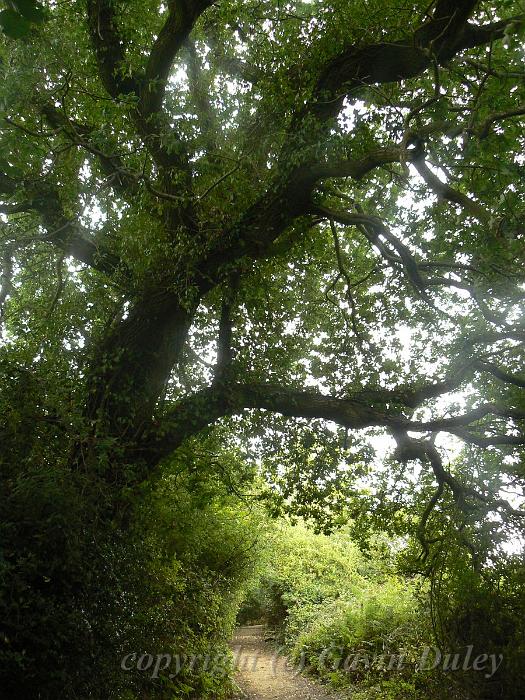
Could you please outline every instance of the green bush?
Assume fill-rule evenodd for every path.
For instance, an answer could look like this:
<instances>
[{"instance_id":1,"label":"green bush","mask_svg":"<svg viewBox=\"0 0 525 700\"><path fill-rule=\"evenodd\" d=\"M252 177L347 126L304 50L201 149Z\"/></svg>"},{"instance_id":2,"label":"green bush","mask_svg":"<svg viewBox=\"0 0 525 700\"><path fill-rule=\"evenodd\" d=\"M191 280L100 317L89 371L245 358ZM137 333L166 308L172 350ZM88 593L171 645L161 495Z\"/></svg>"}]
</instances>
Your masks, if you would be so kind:
<instances>
[{"instance_id":1,"label":"green bush","mask_svg":"<svg viewBox=\"0 0 525 700\"><path fill-rule=\"evenodd\" d=\"M443 648L463 649L471 645L473 657L487 653L494 654L502 660L496 672L488 679L483 673L466 673L454 674L454 681L461 686L465 697L475 700L521 700L525 683L525 564L522 556L501 554L496 562L489 558L485 561L481 558L477 566L469 566L467 552L451 542L440 558L441 570L435 573L433 583L433 604L438 640Z\"/></svg>"},{"instance_id":2,"label":"green bush","mask_svg":"<svg viewBox=\"0 0 525 700\"><path fill-rule=\"evenodd\" d=\"M24 372L10 384L12 392L5 391L0 404L3 446L0 476L0 685L4 697L20 699L115 698L221 698L228 692L228 678L198 664L193 669L188 663L171 679L171 668L154 680L151 672L121 669L122 658L129 653L170 654L175 657L226 653L244 580L250 577L256 555L257 531L251 511L226 489L207 456L197 456L192 445L165 464L162 473L132 492L114 486L97 474L71 470L69 463L71 445L64 442L53 421L35 420L39 413L35 376Z\"/></svg>"},{"instance_id":3,"label":"green bush","mask_svg":"<svg viewBox=\"0 0 525 700\"><path fill-rule=\"evenodd\" d=\"M282 525L277 528L271 558L250 595L250 600L258 600L259 612L286 645L293 662L337 687L350 687L364 698L403 698L407 700L438 696L431 693L432 677L415 674L415 664L430 637L430 629L419 606L416 584L394 573L394 560L379 540L369 559L362 554L344 531L328 536L314 533L301 525L293 527ZM401 654L407 658L401 671L381 667L380 659ZM352 666L352 661L365 655L371 660L369 667L360 662Z\"/></svg>"},{"instance_id":4,"label":"green bush","mask_svg":"<svg viewBox=\"0 0 525 700\"><path fill-rule=\"evenodd\" d=\"M284 642L293 661L310 672L338 687L351 688L353 697L363 700L381 699L404 700L522 700L525 681L525 569L522 556L499 553L497 557L489 556L494 545L489 537L484 550L481 542L474 551L465 546L461 537L435 541L429 578L412 573L421 562L419 543L415 542L395 553L378 537L365 558L344 530L330 536L315 534L301 524L295 527L281 524L274 528L271 555L248 593L249 603L276 633L278 641ZM470 661L485 653L504 660L492 675L462 667L471 646ZM433 655L435 647L441 654L441 662L434 668L417 668L426 646ZM453 673L445 669L447 654L460 656L460 665Z\"/></svg>"}]
</instances>

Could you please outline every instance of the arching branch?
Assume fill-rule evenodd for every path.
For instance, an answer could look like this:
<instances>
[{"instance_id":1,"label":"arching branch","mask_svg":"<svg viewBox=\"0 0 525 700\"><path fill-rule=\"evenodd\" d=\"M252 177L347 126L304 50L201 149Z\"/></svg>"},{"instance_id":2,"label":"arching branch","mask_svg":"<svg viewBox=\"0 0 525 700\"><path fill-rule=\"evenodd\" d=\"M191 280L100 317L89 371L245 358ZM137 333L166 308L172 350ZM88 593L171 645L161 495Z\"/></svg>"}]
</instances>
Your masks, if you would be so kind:
<instances>
[{"instance_id":1,"label":"arching branch","mask_svg":"<svg viewBox=\"0 0 525 700\"><path fill-rule=\"evenodd\" d=\"M340 398L324 395L319 392L263 383L244 384L235 382L230 382L221 386L210 387L182 399L161 419L159 437L150 438L148 449L151 455L158 459L174 450L183 440L215 422L218 418L242 413L245 409L262 409L289 417L326 419L351 430L358 430L369 427L382 427L398 433L409 431L424 433L447 432L458 435L466 428L473 428L482 419L489 416L518 420L525 420L525 412L514 408L491 404L485 404L464 414L427 421L415 421L403 415L399 408L391 407L392 392L376 391L376 398L382 397L381 403L372 405L366 393L362 389L350 397ZM404 392L402 388L396 392L397 400L403 402ZM511 444L525 444L525 434L521 433L519 441ZM410 389L406 391L406 400L414 399Z\"/></svg>"},{"instance_id":2,"label":"arching branch","mask_svg":"<svg viewBox=\"0 0 525 700\"><path fill-rule=\"evenodd\" d=\"M39 215L46 233L37 240L52 244L61 250L66 256L70 256L79 262L108 275L112 275L119 269L125 273L119 257L102 243L97 241L91 233L76 219L66 215L56 188L44 181L15 182L5 174L0 173L0 198L4 195L6 199L20 197L11 211L7 208L6 213L18 213L16 211L33 212Z\"/></svg>"},{"instance_id":3,"label":"arching branch","mask_svg":"<svg viewBox=\"0 0 525 700\"><path fill-rule=\"evenodd\" d=\"M513 385L521 388L525 388L525 376L513 374L502 369L494 363L483 360L476 362L476 367L482 371L489 373L504 383Z\"/></svg>"},{"instance_id":4,"label":"arching branch","mask_svg":"<svg viewBox=\"0 0 525 700\"><path fill-rule=\"evenodd\" d=\"M374 44L362 47L352 47L329 62L325 67L316 85L313 101L307 106L305 113L313 113L318 119L326 120L336 115L340 110L345 97L360 90L365 85L382 84L415 77L419 75L435 62L442 66L461 51L483 45L503 36L509 20L481 26L467 22L478 4L477 0L464 0L460 2L438 2L431 18L411 36L401 40Z\"/></svg>"}]
</instances>

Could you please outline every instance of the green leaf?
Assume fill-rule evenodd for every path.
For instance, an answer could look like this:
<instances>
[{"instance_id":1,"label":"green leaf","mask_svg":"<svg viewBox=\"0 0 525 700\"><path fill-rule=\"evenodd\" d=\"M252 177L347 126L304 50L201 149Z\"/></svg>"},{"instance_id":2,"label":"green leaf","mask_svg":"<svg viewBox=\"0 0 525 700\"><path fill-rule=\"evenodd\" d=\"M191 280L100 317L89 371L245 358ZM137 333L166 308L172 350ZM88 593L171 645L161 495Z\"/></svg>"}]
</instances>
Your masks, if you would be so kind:
<instances>
[{"instance_id":1,"label":"green leaf","mask_svg":"<svg viewBox=\"0 0 525 700\"><path fill-rule=\"evenodd\" d=\"M30 30L31 26L30 22L21 15L12 9L4 9L0 14L0 25L4 34L14 39L19 39L27 36Z\"/></svg>"},{"instance_id":2,"label":"green leaf","mask_svg":"<svg viewBox=\"0 0 525 700\"><path fill-rule=\"evenodd\" d=\"M45 21L46 17L46 10L40 3L33 0L13 0L19 12L24 18L30 22L39 24Z\"/></svg>"}]
</instances>

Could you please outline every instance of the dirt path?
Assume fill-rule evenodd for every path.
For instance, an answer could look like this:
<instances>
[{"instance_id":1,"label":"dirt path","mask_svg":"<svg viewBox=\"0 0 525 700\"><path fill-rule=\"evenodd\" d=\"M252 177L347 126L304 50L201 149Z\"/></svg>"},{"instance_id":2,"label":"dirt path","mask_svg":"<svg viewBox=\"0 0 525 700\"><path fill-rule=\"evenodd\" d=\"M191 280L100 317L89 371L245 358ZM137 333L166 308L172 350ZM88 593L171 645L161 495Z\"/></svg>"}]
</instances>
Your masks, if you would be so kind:
<instances>
[{"instance_id":1,"label":"dirt path","mask_svg":"<svg viewBox=\"0 0 525 700\"><path fill-rule=\"evenodd\" d=\"M236 662L237 672L236 681L240 690L235 700L343 700L343 696L334 693L314 682L298 674L288 663L286 657L280 655L264 640L265 628L261 626L239 627L231 644Z\"/></svg>"}]
</instances>

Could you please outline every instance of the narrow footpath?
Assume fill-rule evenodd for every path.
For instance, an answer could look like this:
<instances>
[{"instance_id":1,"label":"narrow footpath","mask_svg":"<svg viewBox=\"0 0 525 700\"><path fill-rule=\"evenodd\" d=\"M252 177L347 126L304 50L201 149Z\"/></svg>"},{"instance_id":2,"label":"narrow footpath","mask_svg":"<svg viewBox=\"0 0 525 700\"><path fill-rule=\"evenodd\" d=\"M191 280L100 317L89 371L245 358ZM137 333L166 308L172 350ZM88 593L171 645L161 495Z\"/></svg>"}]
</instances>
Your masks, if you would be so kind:
<instances>
[{"instance_id":1,"label":"narrow footpath","mask_svg":"<svg viewBox=\"0 0 525 700\"><path fill-rule=\"evenodd\" d=\"M236 680L239 690L234 700L343 700L344 696L328 690L316 682L308 679L298 673L289 663L286 657L278 654L275 648L265 641L266 628L262 626L239 627L231 643L237 669Z\"/></svg>"}]
</instances>

